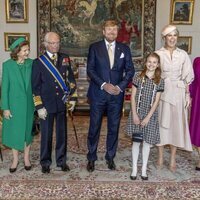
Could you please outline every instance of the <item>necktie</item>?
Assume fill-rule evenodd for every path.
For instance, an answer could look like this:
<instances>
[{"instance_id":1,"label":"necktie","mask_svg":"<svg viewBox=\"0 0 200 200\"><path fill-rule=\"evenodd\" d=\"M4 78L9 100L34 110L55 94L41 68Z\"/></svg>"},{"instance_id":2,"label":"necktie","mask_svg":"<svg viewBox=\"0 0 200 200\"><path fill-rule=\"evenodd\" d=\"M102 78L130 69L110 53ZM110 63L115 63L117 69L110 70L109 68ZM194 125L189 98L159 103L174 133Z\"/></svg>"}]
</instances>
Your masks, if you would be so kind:
<instances>
[{"instance_id":1,"label":"necktie","mask_svg":"<svg viewBox=\"0 0 200 200\"><path fill-rule=\"evenodd\" d=\"M112 44L108 44L108 52L110 64L110 68L112 69L114 62L114 56L112 48Z\"/></svg>"},{"instance_id":2,"label":"necktie","mask_svg":"<svg viewBox=\"0 0 200 200\"><path fill-rule=\"evenodd\" d=\"M53 54L51 58L52 62L53 60L54 65L56 65L57 59L57 55L55 54Z\"/></svg>"}]
</instances>

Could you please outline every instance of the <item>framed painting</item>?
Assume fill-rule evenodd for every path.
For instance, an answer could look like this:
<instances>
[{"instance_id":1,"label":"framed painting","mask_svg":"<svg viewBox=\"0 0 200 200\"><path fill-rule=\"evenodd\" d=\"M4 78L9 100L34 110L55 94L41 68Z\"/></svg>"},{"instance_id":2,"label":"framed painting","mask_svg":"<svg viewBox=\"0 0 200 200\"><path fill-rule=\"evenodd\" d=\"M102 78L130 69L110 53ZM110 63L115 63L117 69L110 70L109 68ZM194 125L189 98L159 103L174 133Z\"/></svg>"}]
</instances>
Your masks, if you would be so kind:
<instances>
[{"instance_id":1,"label":"framed painting","mask_svg":"<svg viewBox=\"0 0 200 200\"><path fill-rule=\"evenodd\" d=\"M10 48L9 48L12 43L16 40L21 37L26 38L24 39L30 41L30 33L11 33L5 32L4 35L5 47L5 51L10 51Z\"/></svg>"},{"instance_id":2,"label":"framed painting","mask_svg":"<svg viewBox=\"0 0 200 200\"><path fill-rule=\"evenodd\" d=\"M6 22L9 23L27 23L28 21L28 0L5 0L6 17Z\"/></svg>"},{"instance_id":3,"label":"framed painting","mask_svg":"<svg viewBox=\"0 0 200 200\"><path fill-rule=\"evenodd\" d=\"M87 57L89 45L94 42L102 39L102 24L105 19L113 18L117 19L120 26L119 33L117 40L126 44L130 47L136 70L142 67L143 58L149 53L155 50L155 24L156 0L140 0L142 1L134 0L125 0L121 1L111 0L105 0L103 4L100 0L70 0L66 1L48 0L37 0L38 10L38 55L44 51L43 41L45 33L49 31L53 31L59 33L61 37L61 51L70 55L72 59L78 60L77 57Z\"/></svg>"},{"instance_id":4,"label":"framed painting","mask_svg":"<svg viewBox=\"0 0 200 200\"><path fill-rule=\"evenodd\" d=\"M195 0L171 0L171 6L170 23L173 24L192 24L193 16L194 4Z\"/></svg>"},{"instance_id":5,"label":"framed painting","mask_svg":"<svg viewBox=\"0 0 200 200\"><path fill-rule=\"evenodd\" d=\"M79 64L78 69L78 77L79 81L81 79L87 80L87 72L85 64Z\"/></svg>"},{"instance_id":6,"label":"framed painting","mask_svg":"<svg viewBox=\"0 0 200 200\"><path fill-rule=\"evenodd\" d=\"M177 47L179 47L179 48L184 50L189 54L191 54L192 44L192 37L190 36L179 36L178 39L177 43Z\"/></svg>"}]
</instances>

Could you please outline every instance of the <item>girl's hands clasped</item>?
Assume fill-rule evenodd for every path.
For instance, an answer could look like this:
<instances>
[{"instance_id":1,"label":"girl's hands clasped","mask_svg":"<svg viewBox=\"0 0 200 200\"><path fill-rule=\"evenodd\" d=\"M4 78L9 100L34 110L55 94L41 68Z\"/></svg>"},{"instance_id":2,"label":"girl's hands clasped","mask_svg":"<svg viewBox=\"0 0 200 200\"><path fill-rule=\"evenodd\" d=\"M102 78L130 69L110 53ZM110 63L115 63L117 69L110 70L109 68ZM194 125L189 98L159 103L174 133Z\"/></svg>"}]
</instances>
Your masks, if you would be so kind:
<instances>
[{"instance_id":1,"label":"girl's hands clasped","mask_svg":"<svg viewBox=\"0 0 200 200\"><path fill-rule=\"evenodd\" d=\"M147 125L150 119L149 117L145 117L141 122L140 125L144 127L145 126Z\"/></svg>"},{"instance_id":2,"label":"girl's hands clasped","mask_svg":"<svg viewBox=\"0 0 200 200\"><path fill-rule=\"evenodd\" d=\"M133 115L133 124L140 125L140 120L137 114L135 115Z\"/></svg>"}]
</instances>

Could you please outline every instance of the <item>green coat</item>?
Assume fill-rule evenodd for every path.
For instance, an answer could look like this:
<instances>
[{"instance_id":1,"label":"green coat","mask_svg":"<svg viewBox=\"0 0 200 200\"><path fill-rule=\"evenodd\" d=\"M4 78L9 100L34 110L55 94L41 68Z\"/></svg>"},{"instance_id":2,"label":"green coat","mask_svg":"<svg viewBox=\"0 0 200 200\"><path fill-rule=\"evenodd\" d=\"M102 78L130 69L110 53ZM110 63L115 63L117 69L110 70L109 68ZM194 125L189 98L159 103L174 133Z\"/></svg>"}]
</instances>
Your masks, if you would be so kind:
<instances>
[{"instance_id":1,"label":"green coat","mask_svg":"<svg viewBox=\"0 0 200 200\"><path fill-rule=\"evenodd\" d=\"M2 134L2 143L7 146L14 149L19 150L24 150L25 144L28 145L32 142L33 137L31 134L32 130L34 110L34 106L32 94L31 80L32 64L32 59L25 59L25 63L26 71L25 69L24 79L18 65L15 60L10 59L3 63L2 81L1 102L1 110L10 110L12 115L12 119L3 119Z\"/></svg>"}]
</instances>

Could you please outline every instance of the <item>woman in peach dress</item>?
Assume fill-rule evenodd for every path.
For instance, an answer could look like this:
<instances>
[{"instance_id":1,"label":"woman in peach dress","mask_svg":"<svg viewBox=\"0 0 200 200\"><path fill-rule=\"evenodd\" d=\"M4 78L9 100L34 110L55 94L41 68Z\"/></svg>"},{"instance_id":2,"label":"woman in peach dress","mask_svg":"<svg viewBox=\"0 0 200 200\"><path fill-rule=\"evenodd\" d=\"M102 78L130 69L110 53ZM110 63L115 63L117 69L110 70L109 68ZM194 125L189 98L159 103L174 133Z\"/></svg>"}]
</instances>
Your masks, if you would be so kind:
<instances>
[{"instance_id":1,"label":"woman in peach dress","mask_svg":"<svg viewBox=\"0 0 200 200\"><path fill-rule=\"evenodd\" d=\"M160 110L159 114L160 124L160 130L161 142L158 146L159 155L157 164L160 169L163 165L163 157L164 145L169 145L171 152L169 167L173 173L176 169L176 155L177 147L188 151L192 151L192 147L190 139L188 120L188 108L191 102L189 91L189 84L193 81L194 75L192 65L189 57L187 53L183 50L176 47L178 36L178 31L176 26L171 25L167 25L162 31L162 36L165 43L163 47L155 52L160 56L161 62L162 77L165 82L165 86L164 91L161 96L160 104L159 108Z\"/></svg>"}]
</instances>

